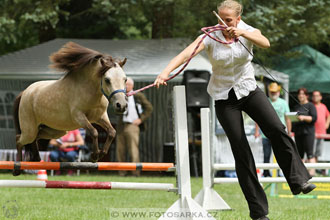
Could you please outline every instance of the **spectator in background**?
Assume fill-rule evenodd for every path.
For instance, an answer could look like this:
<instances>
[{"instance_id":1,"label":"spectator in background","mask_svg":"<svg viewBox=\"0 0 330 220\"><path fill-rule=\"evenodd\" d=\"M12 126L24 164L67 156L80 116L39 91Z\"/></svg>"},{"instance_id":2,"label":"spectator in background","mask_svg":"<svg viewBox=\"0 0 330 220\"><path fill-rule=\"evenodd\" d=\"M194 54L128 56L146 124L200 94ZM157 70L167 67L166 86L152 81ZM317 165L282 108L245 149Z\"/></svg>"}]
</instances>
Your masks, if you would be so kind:
<instances>
[{"instance_id":1,"label":"spectator in background","mask_svg":"<svg viewBox=\"0 0 330 220\"><path fill-rule=\"evenodd\" d=\"M282 123L286 126L288 134L290 135L291 131L291 123L290 119L286 116L284 115L289 112L290 112L289 106L285 100L279 97L280 95L281 86L274 82L270 84L269 83L268 90L269 100L272 105L274 108ZM262 141L264 157L264 163L271 163L270 159L272 151L272 147L271 142L262 132ZM257 124L256 123L255 136L255 137L259 137L260 135L259 128ZM270 170L264 170L263 175L265 177L270 177L271 175L269 171Z\"/></svg>"},{"instance_id":2,"label":"spectator in background","mask_svg":"<svg viewBox=\"0 0 330 220\"><path fill-rule=\"evenodd\" d=\"M314 125L317 119L317 115L315 106L310 102L308 100L308 92L306 88L299 88L298 91L298 99L301 104L294 106L294 111L298 112L298 122L293 122L293 131L295 135L295 139L299 154L303 161L306 152L307 158L307 162L312 163L316 162L314 154L315 125ZM310 169L310 175L315 175L315 169Z\"/></svg>"},{"instance_id":3,"label":"spectator in background","mask_svg":"<svg viewBox=\"0 0 330 220\"><path fill-rule=\"evenodd\" d=\"M128 106L126 112L120 116L118 123L117 132L117 143L116 150L117 160L120 162L125 162L127 151L132 161L136 163L140 162L139 151L139 141L140 131L143 131L146 127L145 121L151 115L153 108L151 103L147 99L144 94L140 92L132 96L128 96ZM133 91L134 86L134 82L132 78L128 77L126 84L126 88L127 92ZM138 176L140 175L140 170L135 170L137 171L133 171L133 175ZM119 171L119 175L124 176L126 175L126 171Z\"/></svg>"},{"instance_id":4,"label":"spectator in background","mask_svg":"<svg viewBox=\"0 0 330 220\"><path fill-rule=\"evenodd\" d=\"M316 136L314 146L314 153L316 161L317 163L318 157L322 156L324 138L317 136L326 134L326 130L329 128L330 120L330 115L328 110L326 106L322 103L321 104L322 96L322 95L320 91L316 90L314 92L313 90L312 100L316 109L317 115L317 119L315 123L315 132Z\"/></svg>"},{"instance_id":5,"label":"spectator in background","mask_svg":"<svg viewBox=\"0 0 330 220\"><path fill-rule=\"evenodd\" d=\"M50 156L51 161L54 162L66 161L69 162L74 162L76 158L78 153L77 151L79 147L80 146L84 145L84 140L80 133L79 129L75 129L77 130L70 131L65 135L58 139L51 139L49 143L51 146L55 147L55 149L51 151ZM68 174L68 175L72 175L74 171L70 170L69 169ZM61 173L59 169L56 173L56 175L60 175Z\"/></svg>"}]
</instances>

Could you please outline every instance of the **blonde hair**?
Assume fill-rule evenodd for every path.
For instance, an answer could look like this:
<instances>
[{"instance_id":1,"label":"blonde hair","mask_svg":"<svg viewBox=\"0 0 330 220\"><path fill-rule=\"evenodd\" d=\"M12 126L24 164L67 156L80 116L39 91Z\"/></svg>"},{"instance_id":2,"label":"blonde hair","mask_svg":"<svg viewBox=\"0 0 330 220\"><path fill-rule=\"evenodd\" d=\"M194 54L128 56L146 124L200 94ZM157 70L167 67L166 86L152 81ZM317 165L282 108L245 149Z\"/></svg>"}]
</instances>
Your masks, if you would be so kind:
<instances>
[{"instance_id":1,"label":"blonde hair","mask_svg":"<svg viewBox=\"0 0 330 220\"><path fill-rule=\"evenodd\" d=\"M218 5L218 11L219 11L224 8L228 8L233 10L235 11L237 16L240 16L242 14L243 10L243 6L238 2L234 0L226 0L222 2Z\"/></svg>"}]
</instances>

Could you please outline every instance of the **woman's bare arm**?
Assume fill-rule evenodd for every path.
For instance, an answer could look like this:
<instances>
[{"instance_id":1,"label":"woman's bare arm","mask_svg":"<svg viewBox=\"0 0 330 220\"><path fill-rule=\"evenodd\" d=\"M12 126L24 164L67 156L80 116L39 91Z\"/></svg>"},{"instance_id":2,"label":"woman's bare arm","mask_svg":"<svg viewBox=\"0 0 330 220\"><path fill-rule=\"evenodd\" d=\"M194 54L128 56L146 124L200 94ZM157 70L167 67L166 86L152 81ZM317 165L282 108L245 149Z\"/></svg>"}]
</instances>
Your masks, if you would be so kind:
<instances>
[{"instance_id":1,"label":"woman's bare arm","mask_svg":"<svg viewBox=\"0 0 330 220\"><path fill-rule=\"evenodd\" d=\"M154 82L154 84L158 89L159 85L167 85L167 83L165 81L173 70L174 70L187 61L190 57L196 47L201 40L201 39L199 36L196 40L187 47L179 54L170 61L170 62L162 72L163 73L159 74ZM195 56L206 47L204 46L203 42L202 42L194 55Z\"/></svg>"}]
</instances>

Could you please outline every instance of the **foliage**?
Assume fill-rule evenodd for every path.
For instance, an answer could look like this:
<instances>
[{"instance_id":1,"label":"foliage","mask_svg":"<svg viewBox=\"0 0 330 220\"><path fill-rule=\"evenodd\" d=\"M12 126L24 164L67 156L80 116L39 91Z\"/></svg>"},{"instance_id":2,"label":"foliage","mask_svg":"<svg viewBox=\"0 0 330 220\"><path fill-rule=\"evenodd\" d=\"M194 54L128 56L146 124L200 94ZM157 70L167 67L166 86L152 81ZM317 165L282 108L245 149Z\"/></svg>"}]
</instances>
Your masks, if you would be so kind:
<instances>
[{"instance_id":1,"label":"foliage","mask_svg":"<svg viewBox=\"0 0 330 220\"><path fill-rule=\"evenodd\" d=\"M325 43L329 44L330 26L329 28L330 17L328 16L330 12L330 8L327 0L293 0L289 1L283 0L274 0L266 2L250 1L246 9L245 18L247 22L262 30L263 34L269 38L272 46L272 50L267 50L267 56L286 53L291 48L304 44L308 44L313 47L317 48L321 47ZM330 55L330 51L328 51L328 55Z\"/></svg>"},{"instance_id":2,"label":"foliage","mask_svg":"<svg viewBox=\"0 0 330 220\"><path fill-rule=\"evenodd\" d=\"M40 43L39 39L42 33L50 32L56 28L60 16L67 16L68 14L60 9L60 5L68 3L70 0L38 0L40 1L32 0L2 0L1 4L0 13L0 48L2 53L12 51Z\"/></svg>"},{"instance_id":3,"label":"foliage","mask_svg":"<svg viewBox=\"0 0 330 220\"><path fill-rule=\"evenodd\" d=\"M183 37L193 40L201 33L200 27L215 25L217 21L211 12L216 9L219 0L93 0L0 0L0 55L56 38L83 38L106 39L137 39ZM244 12L241 18L249 24L261 30L265 36L269 38L272 46L269 50L255 50L256 56L261 59L277 54L283 54L293 47L303 44L307 44L330 55L330 47L329 42L330 28L328 24L330 20L330 7L326 0L271 0L267 1L259 0L241 0L244 6Z\"/></svg>"}]
</instances>

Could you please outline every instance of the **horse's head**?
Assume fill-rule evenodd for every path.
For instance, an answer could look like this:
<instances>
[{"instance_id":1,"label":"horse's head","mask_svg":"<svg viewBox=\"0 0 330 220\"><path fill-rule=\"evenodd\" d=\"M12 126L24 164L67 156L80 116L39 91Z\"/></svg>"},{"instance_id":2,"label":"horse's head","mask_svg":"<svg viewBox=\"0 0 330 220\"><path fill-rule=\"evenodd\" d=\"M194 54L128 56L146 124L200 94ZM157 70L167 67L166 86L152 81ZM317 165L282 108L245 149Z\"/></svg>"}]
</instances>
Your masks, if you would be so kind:
<instances>
[{"instance_id":1,"label":"horse's head","mask_svg":"<svg viewBox=\"0 0 330 220\"><path fill-rule=\"evenodd\" d=\"M92 72L97 73L97 80L93 83L99 83L99 77L101 77L101 91L113 105L116 112L124 112L127 106L126 85L126 76L122 68L126 61L126 57L123 61L118 61L112 58L110 55L102 54L98 52L81 46L77 44L72 42L67 42L59 51L54 53L50 56L50 60L52 63L51 67L66 72L66 77L74 76L76 72L81 72L83 67L85 72L89 74Z\"/></svg>"},{"instance_id":2,"label":"horse's head","mask_svg":"<svg viewBox=\"0 0 330 220\"><path fill-rule=\"evenodd\" d=\"M125 73L122 68L122 67L126 62L126 57L123 61L115 62L111 66L110 68L105 71L101 78L101 90L104 95L108 98L109 102L111 102L116 112L121 112L121 113L125 111L127 107L126 84L126 82L127 78ZM101 60L102 66L106 66L109 65L107 60L103 58Z\"/></svg>"}]
</instances>

